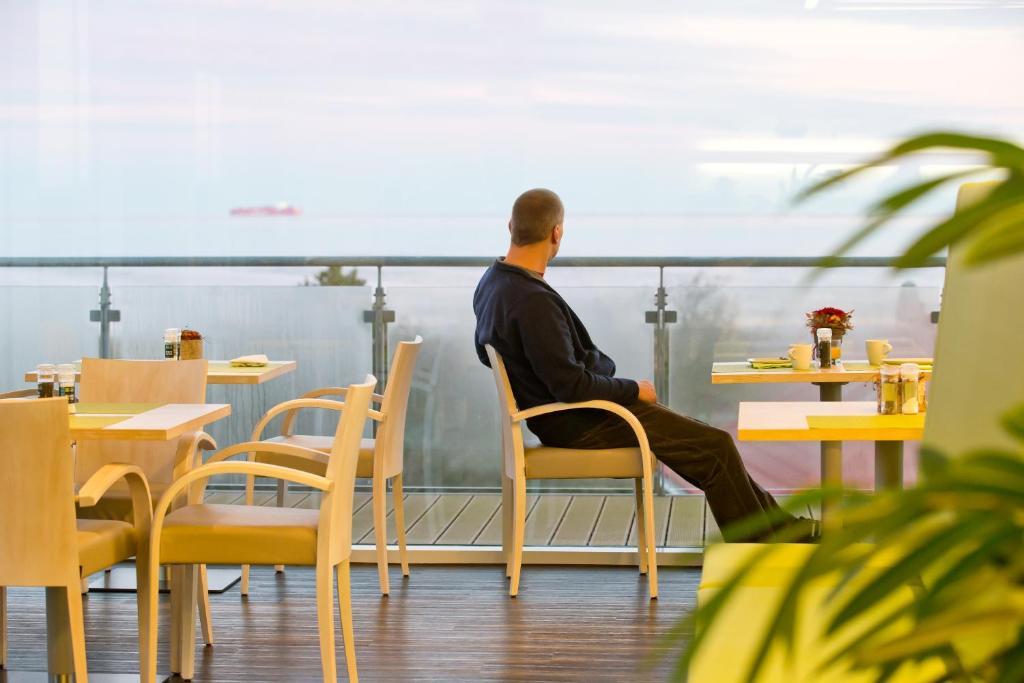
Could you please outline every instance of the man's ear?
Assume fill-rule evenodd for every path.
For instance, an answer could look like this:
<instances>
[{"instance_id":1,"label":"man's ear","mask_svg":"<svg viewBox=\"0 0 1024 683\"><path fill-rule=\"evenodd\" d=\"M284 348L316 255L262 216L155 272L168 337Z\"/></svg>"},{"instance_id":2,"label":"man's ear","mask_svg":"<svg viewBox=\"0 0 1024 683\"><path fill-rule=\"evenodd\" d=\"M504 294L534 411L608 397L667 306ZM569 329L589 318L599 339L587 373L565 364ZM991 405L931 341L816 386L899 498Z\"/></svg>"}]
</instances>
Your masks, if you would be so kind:
<instances>
[{"instance_id":1,"label":"man's ear","mask_svg":"<svg viewBox=\"0 0 1024 683\"><path fill-rule=\"evenodd\" d=\"M510 235L512 234L513 230L511 219L508 224L508 228Z\"/></svg>"},{"instance_id":2,"label":"man's ear","mask_svg":"<svg viewBox=\"0 0 1024 683\"><path fill-rule=\"evenodd\" d=\"M554 226L551 235L551 242L556 245L559 244L562 238L563 228L562 224L558 224Z\"/></svg>"}]
</instances>

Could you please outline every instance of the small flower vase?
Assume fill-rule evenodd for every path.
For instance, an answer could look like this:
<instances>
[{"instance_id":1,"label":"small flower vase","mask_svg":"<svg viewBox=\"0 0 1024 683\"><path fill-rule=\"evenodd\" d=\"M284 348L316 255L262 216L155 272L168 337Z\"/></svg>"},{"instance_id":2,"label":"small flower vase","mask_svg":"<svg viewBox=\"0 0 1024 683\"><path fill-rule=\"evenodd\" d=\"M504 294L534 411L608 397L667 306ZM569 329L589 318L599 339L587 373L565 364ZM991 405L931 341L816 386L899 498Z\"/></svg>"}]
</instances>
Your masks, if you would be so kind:
<instances>
[{"instance_id":1,"label":"small flower vase","mask_svg":"<svg viewBox=\"0 0 1024 683\"><path fill-rule=\"evenodd\" d=\"M833 333L831 343L831 357L833 364L842 362L842 342L845 331L838 331L832 327ZM813 358L818 360L817 337L817 328L811 329L813 352Z\"/></svg>"}]
</instances>

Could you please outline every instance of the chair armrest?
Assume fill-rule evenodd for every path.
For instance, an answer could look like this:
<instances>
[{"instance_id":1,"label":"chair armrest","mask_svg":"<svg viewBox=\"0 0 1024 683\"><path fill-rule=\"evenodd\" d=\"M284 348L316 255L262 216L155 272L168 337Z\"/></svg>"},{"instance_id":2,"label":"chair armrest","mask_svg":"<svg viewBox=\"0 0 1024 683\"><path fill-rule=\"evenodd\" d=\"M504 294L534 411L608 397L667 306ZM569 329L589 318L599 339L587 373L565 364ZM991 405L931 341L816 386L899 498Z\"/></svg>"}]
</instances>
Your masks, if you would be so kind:
<instances>
[{"instance_id":1,"label":"chair armrest","mask_svg":"<svg viewBox=\"0 0 1024 683\"><path fill-rule=\"evenodd\" d=\"M207 463L189 472L171 484L156 506L155 520L162 520L175 497L196 481L205 480L219 475L236 474L259 476L282 479L328 492L333 488L333 482L328 478L285 467L261 463L243 461L241 462L223 462ZM253 444L239 444L249 446Z\"/></svg>"},{"instance_id":2,"label":"chair armrest","mask_svg":"<svg viewBox=\"0 0 1024 683\"><path fill-rule=\"evenodd\" d=\"M326 396L337 396L344 398L347 392L347 387L323 387L312 390L301 395L298 400L309 399L316 399ZM301 407L297 407L289 410L283 421L281 429L281 433L285 435L291 435L293 424ZM371 402L382 403L384 399L382 395L374 393L372 396ZM380 413L372 409L370 411L370 417L379 421L383 418ZM251 439L256 440L260 438L261 434L254 431Z\"/></svg>"},{"instance_id":3,"label":"chair armrest","mask_svg":"<svg viewBox=\"0 0 1024 683\"><path fill-rule=\"evenodd\" d=\"M76 497L76 501L80 507L93 507L104 496L115 483L123 479L127 482L132 500L133 525L139 534L139 546L145 545L144 535L148 534L153 512L150 488L142 470L134 465L111 463L101 467L81 486Z\"/></svg>"},{"instance_id":4,"label":"chair armrest","mask_svg":"<svg viewBox=\"0 0 1024 683\"><path fill-rule=\"evenodd\" d=\"M216 450L218 446L214 438L205 432L196 432L183 444L178 447L186 447L190 449L191 455L191 463L188 469L192 469L203 464L202 452Z\"/></svg>"},{"instance_id":5,"label":"chair armrest","mask_svg":"<svg viewBox=\"0 0 1024 683\"><path fill-rule=\"evenodd\" d=\"M6 392L0 392L0 400L6 399L25 398L31 397L37 395L38 390L34 388L32 389L17 390Z\"/></svg>"},{"instance_id":6,"label":"chair armrest","mask_svg":"<svg viewBox=\"0 0 1024 683\"><path fill-rule=\"evenodd\" d=\"M643 464L645 475L650 475L649 469L651 465L651 453L645 429L635 415L622 405L604 400L593 400L584 402L568 403L551 403L516 412L511 418L516 422L522 422L532 417L559 412L582 409L593 409L606 411L617 415L629 424L637 437L639 447L644 455Z\"/></svg>"},{"instance_id":7,"label":"chair armrest","mask_svg":"<svg viewBox=\"0 0 1024 683\"><path fill-rule=\"evenodd\" d=\"M317 398L301 398L283 402L273 407L267 411L254 428L250 441L259 441L264 430L273 418L282 413L293 411L304 408L316 408L339 411L343 411L345 406L344 402ZM285 425L290 427L290 422L286 416L285 423L282 427L282 434L289 434L284 429Z\"/></svg>"},{"instance_id":8,"label":"chair armrest","mask_svg":"<svg viewBox=\"0 0 1024 683\"><path fill-rule=\"evenodd\" d=\"M323 453L313 449L287 444L262 441L251 441L236 444L221 451L207 460L206 465L224 462L233 457L243 454L251 454L257 452L271 452L311 459L318 456L322 457ZM202 502L207 488L207 480L204 479L195 483L190 490L189 499L189 504ZM254 480L251 475L247 478L250 483Z\"/></svg>"}]
</instances>

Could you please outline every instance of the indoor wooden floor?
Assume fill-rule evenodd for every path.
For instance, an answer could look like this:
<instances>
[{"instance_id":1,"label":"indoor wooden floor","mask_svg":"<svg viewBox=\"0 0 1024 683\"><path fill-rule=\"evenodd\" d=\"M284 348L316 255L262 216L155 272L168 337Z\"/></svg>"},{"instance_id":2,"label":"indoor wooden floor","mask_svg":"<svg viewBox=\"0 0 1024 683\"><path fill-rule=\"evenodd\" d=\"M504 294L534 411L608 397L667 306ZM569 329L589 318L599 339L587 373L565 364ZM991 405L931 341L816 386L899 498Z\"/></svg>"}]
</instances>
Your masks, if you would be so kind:
<instances>
[{"instance_id":1,"label":"indoor wooden floor","mask_svg":"<svg viewBox=\"0 0 1024 683\"><path fill-rule=\"evenodd\" d=\"M413 566L411 579L402 582L397 566L392 568L392 596L379 596L375 566L360 565L353 567L353 600L359 673L363 681L663 681L669 679L671 660L663 657L651 667L647 658L666 651L658 640L693 606L699 569L665 568L660 572L660 599L652 602L647 597L646 579L633 568L559 567L525 567L519 598L509 599L501 566ZM196 680L225 682L320 681L319 653L314 614L314 581L311 569L291 568L281 576L263 567L254 570L251 596L243 601L236 587L221 595L211 595L217 645L198 650ZM89 663L91 672L128 673L137 671L135 596L91 593L84 600ZM10 669L43 670L46 664L44 599L42 589L10 590ZM161 599L160 669L166 671L168 659L166 595ZM339 640L339 676L344 679L345 665Z\"/></svg>"}]
</instances>

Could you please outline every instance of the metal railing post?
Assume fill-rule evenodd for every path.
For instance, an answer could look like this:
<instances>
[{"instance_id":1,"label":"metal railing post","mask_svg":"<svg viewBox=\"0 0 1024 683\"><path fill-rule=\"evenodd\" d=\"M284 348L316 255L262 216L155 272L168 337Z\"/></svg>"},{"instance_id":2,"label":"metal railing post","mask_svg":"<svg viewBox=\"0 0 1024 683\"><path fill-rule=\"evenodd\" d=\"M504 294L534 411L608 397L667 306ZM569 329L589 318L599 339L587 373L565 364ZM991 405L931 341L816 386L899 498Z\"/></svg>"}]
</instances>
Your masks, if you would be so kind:
<instances>
[{"instance_id":1,"label":"metal railing post","mask_svg":"<svg viewBox=\"0 0 1024 683\"><path fill-rule=\"evenodd\" d=\"M386 294L382 284L382 265L377 265L377 283L374 293L374 299L371 310L364 311L364 322L372 324L372 372L378 380L378 392L382 394L387 383L388 361L388 348L387 325L395 321L395 311L386 308Z\"/></svg>"},{"instance_id":2,"label":"metal railing post","mask_svg":"<svg viewBox=\"0 0 1024 683\"><path fill-rule=\"evenodd\" d=\"M120 310L111 309L111 292L108 282L108 266L103 266L103 279L99 294L99 308L90 311L90 322L100 322L99 349L99 358L110 358L110 323L120 321Z\"/></svg>"},{"instance_id":3,"label":"metal railing post","mask_svg":"<svg viewBox=\"0 0 1024 683\"><path fill-rule=\"evenodd\" d=\"M668 325L677 322L677 311L667 309L667 291L664 286L664 266L659 266L659 285L656 291L655 302L655 310L645 312L646 323L654 325L653 372L653 381L659 402L665 405L669 405L670 367L670 330ZM658 494L665 492L662 470L659 466L656 477L655 484Z\"/></svg>"}]
</instances>

